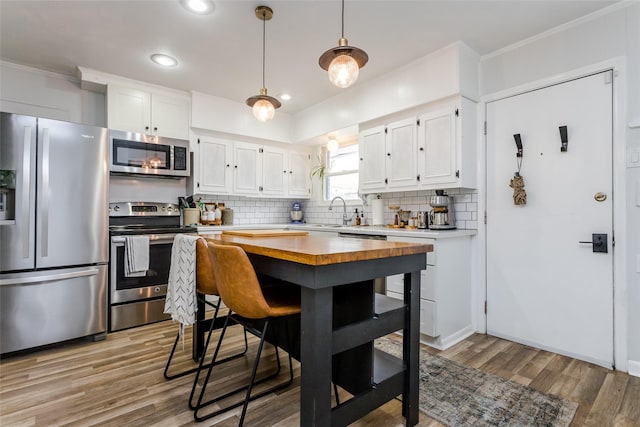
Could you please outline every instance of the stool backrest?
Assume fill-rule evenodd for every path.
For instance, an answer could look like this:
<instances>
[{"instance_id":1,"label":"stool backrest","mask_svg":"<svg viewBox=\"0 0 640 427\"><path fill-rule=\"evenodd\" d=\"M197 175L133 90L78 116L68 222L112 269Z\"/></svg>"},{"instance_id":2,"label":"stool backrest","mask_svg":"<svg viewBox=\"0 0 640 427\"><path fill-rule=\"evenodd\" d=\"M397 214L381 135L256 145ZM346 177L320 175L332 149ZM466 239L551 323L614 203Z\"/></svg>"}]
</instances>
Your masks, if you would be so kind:
<instances>
[{"instance_id":1,"label":"stool backrest","mask_svg":"<svg viewBox=\"0 0 640 427\"><path fill-rule=\"evenodd\" d=\"M198 292L207 295L219 295L218 288L217 288L214 274L212 258L206 242L203 238L196 241L196 287Z\"/></svg>"},{"instance_id":2,"label":"stool backrest","mask_svg":"<svg viewBox=\"0 0 640 427\"><path fill-rule=\"evenodd\" d=\"M238 246L218 244L208 240L209 249L212 255L213 268L219 293L222 300L227 307L242 317L256 319L270 317L271 309L264 296L254 269L244 250Z\"/></svg>"}]
</instances>

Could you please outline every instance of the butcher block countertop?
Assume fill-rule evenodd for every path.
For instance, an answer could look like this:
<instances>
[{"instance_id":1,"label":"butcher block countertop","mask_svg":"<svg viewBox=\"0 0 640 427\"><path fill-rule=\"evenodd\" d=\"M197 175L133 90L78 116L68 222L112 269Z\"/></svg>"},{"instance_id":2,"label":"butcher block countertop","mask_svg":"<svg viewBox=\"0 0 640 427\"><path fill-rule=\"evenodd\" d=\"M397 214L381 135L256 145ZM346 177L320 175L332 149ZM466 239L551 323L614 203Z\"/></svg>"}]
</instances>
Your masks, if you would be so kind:
<instances>
[{"instance_id":1,"label":"butcher block countertop","mask_svg":"<svg viewBox=\"0 0 640 427\"><path fill-rule=\"evenodd\" d=\"M250 254L260 255L315 266L384 258L422 253L433 252L433 244L382 241L384 240L348 239L331 236L312 235L304 236L262 237L251 237L226 234L209 235L201 234L204 238L224 243L238 245Z\"/></svg>"}]
</instances>

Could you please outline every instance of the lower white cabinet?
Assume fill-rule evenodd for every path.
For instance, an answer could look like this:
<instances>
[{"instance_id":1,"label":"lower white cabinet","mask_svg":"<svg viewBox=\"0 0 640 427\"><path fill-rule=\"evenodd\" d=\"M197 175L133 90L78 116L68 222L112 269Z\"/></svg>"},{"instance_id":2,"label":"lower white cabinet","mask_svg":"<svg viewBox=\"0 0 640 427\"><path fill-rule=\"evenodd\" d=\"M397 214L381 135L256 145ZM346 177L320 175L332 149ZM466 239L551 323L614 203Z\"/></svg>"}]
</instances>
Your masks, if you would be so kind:
<instances>
[{"instance_id":1,"label":"lower white cabinet","mask_svg":"<svg viewBox=\"0 0 640 427\"><path fill-rule=\"evenodd\" d=\"M473 333L471 314L471 273L470 269L471 245L471 236L464 236L440 239L427 239L389 236L388 241L399 241L434 244L434 251L427 254L427 269L421 272L420 318L420 329L422 342L440 349L445 349L467 337ZM403 275L387 276L387 296L402 299L404 290Z\"/></svg>"}]
</instances>

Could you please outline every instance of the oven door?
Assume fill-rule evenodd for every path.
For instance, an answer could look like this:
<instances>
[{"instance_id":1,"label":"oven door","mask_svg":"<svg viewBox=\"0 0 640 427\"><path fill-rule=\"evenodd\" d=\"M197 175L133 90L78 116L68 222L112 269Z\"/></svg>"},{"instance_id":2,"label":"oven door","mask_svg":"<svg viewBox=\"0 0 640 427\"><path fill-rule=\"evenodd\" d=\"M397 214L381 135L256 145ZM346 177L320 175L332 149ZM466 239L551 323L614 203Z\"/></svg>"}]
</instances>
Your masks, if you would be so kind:
<instances>
[{"instance_id":1,"label":"oven door","mask_svg":"<svg viewBox=\"0 0 640 427\"><path fill-rule=\"evenodd\" d=\"M110 275L110 304L118 304L162 297L166 296L172 245L176 234L155 234L149 236L149 269L144 277L125 277L124 267L125 236L111 236Z\"/></svg>"}]
</instances>

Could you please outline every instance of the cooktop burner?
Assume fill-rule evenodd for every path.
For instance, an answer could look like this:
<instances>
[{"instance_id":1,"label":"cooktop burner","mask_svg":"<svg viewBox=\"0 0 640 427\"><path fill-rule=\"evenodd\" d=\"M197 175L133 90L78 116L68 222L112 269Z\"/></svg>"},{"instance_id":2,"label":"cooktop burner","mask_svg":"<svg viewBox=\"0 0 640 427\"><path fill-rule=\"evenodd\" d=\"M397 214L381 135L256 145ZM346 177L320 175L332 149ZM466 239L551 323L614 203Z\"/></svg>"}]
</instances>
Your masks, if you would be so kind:
<instances>
[{"instance_id":1,"label":"cooktop burner","mask_svg":"<svg viewBox=\"0 0 640 427\"><path fill-rule=\"evenodd\" d=\"M181 225L181 216L178 204L149 202L118 202L109 204L109 232L113 235L156 234L179 233L189 233L196 232L198 228L191 226L185 226Z\"/></svg>"}]
</instances>

